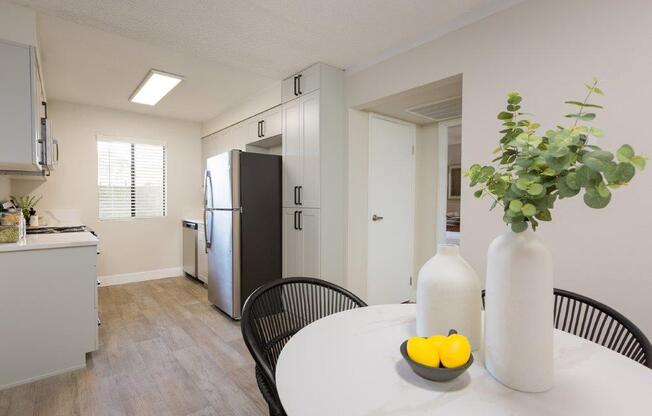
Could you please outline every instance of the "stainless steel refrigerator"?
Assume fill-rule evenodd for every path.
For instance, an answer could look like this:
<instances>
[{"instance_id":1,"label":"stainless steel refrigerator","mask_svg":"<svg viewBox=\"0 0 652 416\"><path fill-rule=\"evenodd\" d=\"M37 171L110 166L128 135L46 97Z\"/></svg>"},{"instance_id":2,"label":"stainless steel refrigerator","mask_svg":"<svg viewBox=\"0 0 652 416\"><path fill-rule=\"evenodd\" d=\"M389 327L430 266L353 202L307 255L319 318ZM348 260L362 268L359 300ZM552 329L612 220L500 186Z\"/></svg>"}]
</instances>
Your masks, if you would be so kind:
<instances>
[{"instance_id":1,"label":"stainless steel refrigerator","mask_svg":"<svg viewBox=\"0 0 652 416\"><path fill-rule=\"evenodd\" d=\"M204 189L204 214L206 245L208 257L208 300L234 319L239 319L246 298L258 287L282 276L282 211L281 156L252 153L233 150L207 159Z\"/></svg>"}]
</instances>

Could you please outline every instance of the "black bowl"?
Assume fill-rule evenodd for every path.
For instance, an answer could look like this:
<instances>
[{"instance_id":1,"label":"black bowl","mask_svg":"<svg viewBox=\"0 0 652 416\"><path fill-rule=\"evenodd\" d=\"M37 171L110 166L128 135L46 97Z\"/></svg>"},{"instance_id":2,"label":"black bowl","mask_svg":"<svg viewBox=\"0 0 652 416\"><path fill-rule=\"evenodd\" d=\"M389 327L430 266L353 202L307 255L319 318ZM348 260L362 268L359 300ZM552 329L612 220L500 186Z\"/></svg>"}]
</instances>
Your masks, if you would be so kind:
<instances>
[{"instance_id":1,"label":"black bowl","mask_svg":"<svg viewBox=\"0 0 652 416\"><path fill-rule=\"evenodd\" d=\"M401 344L400 349L402 355L416 374L425 379L438 382L444 382L452 380L456 378L466 371L472 364L474 360L472 353L467 363L462 366L455 368L442 368L426 366L412 360L407 353L407 340Z\"/></svg>"}]
</instances>

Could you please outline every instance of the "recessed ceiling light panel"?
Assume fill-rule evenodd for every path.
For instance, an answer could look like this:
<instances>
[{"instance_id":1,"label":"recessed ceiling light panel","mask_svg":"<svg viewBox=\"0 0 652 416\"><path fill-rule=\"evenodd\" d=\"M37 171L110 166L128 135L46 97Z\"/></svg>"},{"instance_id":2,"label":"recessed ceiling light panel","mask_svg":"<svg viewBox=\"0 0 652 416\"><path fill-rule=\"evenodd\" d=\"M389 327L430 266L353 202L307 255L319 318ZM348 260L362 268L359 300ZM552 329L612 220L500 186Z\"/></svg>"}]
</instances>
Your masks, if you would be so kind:
<instances>
[{"instance_id":1,"label":"recessed ceiling light panel","mask_svg":"<svg viewBox=\"0 0 652 416\"><path fill-rule=\"evenodd\" d=\"M166 95L183 80L183 77L178 75L152 69L136 89L129 99L131 102L141 104L153 106L155 105Z\"/></svg>"}]
</instances>

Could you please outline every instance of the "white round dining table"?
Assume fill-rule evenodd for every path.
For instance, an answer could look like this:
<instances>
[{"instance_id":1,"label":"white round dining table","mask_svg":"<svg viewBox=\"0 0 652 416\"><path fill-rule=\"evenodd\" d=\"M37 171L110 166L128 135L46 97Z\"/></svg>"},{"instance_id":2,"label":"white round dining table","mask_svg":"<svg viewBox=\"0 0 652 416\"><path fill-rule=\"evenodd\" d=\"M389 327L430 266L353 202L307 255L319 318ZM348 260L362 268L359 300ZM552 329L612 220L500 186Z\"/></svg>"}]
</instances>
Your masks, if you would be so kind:
<instances>
[{"instance_id":1,"label":"white round dining table","mask_svg":"<svg viewBox=\"0 0 652 416\"><path fill-rule=\"evenodd\" d=\"M592 342L558 330L554 331L555 376L553 389L542 393L522 393L503 386L488 373L482 361L482 352L474 352L475 363L461 376L451 382L439 383L425 380L415 374L401 356L399 348L402 342L415 334L415 304L369 306L338 313L316 321L302 329L290 339L280 354L276 369L276 380L279 397L288 416L333 416L487 415L612 415L652 415L652 370L624 356Z\"/></svg>"}]
</instances>

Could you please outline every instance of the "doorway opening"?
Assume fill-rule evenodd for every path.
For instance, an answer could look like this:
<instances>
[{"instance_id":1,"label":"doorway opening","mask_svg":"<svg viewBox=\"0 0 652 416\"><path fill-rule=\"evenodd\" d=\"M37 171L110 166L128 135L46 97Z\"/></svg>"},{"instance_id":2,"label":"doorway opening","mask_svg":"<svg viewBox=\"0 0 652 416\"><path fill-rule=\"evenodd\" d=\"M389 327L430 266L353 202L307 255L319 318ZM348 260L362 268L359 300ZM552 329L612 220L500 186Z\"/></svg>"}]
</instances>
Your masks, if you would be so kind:
<instances>
[{"instance_id":1,"label":"doorway opening","mask_svg":"<svg viewBox=\"0 0 652 416\"><path fill-rule=\"evenodd\" d=\"M461 149L462 78L460 74L380 99L354 109L350 114L350 135L355 142L350 146L350 171L362 176L368 170L365 180L355 178L350 188L350 211L356 220L350 226L349 270L357 274L349 277L351 287L361 293L365 293L368 303L395 303L414 299L418 271L426 261L436 254L437 244L458 237L454 243L459 241L459 234L447 235L446 214L450 213L450 220L461 227ZM400 158L407 149L412 152L413 176L404 175L410 162L408 157ZM365 276L363 281L357 280L360 275ZM382 130L381 139L375 140ZM395 214L384 215L387 211Z\"/></svg>"}]
</instances>

